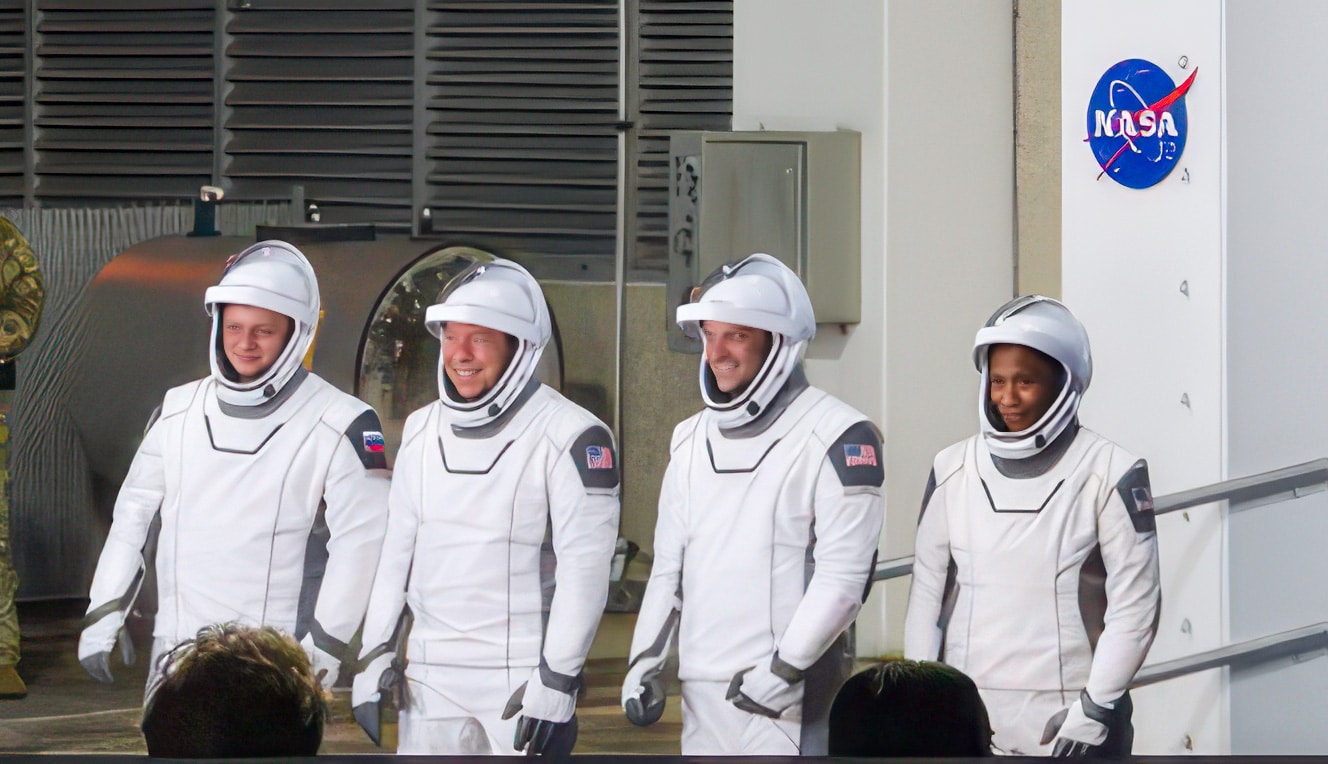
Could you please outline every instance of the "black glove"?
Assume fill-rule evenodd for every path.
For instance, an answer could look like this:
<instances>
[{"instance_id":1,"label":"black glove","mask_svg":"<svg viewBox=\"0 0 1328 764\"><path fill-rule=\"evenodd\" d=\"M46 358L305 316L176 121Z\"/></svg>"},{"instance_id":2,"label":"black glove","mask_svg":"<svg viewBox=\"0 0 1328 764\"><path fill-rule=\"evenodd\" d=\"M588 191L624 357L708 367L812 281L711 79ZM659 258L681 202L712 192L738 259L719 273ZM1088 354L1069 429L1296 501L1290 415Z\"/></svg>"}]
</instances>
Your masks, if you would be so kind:
<instances>
[{"instance_id":1,"label":"black glove","mask_svg":"<svg viewBox=\"0 0 1328 764\"><path fill-rule=\"evenodd\" d=\"M578 735L578 722L574 711L575 693L565 699L561 698L565 693L547 688L541 682L538 689L541 700L537 704L545 707L528 709L518 720L514 736L513 747L518 751L524 750L527 756L538 755L559 759L570 757ZM507 720L523 710L529 682L522 684L510 698L500 718ZM559 716L566 712L567 699L571 701L573 708L566 721L558 722L532 715L538 713ZM530 681L539 681L538 668Z\"/></svg>"},{"instance_id":2,"label":"black glove","mask_svg":"<svg viewBox=\"0 0 1328 764\"><path fill-rule=\"evenodd\" d=\"M662 676L665 660L665 655L651 656L641 655L630 665L622 690L622 706L629 721L637 726L649 726L661 718L665 709L666 687Z\"/></svg>"},{"instance_id":3,"label":"black glove","mask_svg":"<svg viewBox=\"0 0 1328 764\"><path fill-rule=\"evenodd\" d=\"M405 683L404 668L393 653L385 653L375 658L352 682L352 716L376 746L381 746L381 704L385 701L392 707L399 711L404 704Z\"/></svg>"},{"instance_id":4,"label":"black glove","mask_svg":"<svg viewBox=\"0 0 1328 764\"><path fill-rule=\"evenodd\" d=\"M523 716L519 721L514 738L514 747L518 750L524 749L527 755L538 755L561 760L570 757L578 735L578 721L574 714L568 722L558 723Z\"/></svg>"}]
</instances>

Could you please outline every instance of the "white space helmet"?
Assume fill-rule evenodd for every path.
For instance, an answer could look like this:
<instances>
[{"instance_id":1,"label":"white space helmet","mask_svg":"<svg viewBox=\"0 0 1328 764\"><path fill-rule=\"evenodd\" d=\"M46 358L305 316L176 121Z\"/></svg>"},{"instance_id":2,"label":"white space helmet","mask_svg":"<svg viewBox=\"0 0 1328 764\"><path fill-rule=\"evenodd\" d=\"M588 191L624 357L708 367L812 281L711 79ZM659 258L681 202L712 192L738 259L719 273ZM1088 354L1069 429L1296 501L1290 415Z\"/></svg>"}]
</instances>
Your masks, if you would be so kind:
<instances>
[{"instance_id":1,"label":"white space helmet","mask_svg":"<svg viewBox=\"0 0 1328 764\"><path fill-rule=\"evenodd\" d=\"M217 285L207 288L205 295L205 308L212 319L212 339L209 353L212 376L217 381L217 397L228 404L246 406L261 404L279 392L297 371L307 352L316 331L320 309L319 290L314 270L302 252L286 242L271 240L257 243L232 258ZM222 306L230 304L250 305L270 310L294 319L294 330L277 360L256 380L242 384L224 353L221 330Z\"/></svg>"},{"instance_id":2,"label":"white space helmet","mask_svg":"<svg viewBox=\"0 0 1328 764\"><path fill-rule=\"evenodd\" d=\"M1086 330L1065 305L1056 300L1038 295L1018 297L999 308L976 334L973 352L974 363L981 374L979 397L979 416L981 431L990 452L999 457L1010 459L1026 458L1040 452L1058 437L1075 418L1082 396L1090 384L1092 372L1091 348ZM1006 432L1002 421L990 402L989 348L997 344L1018 344L1035 349L1054 359L1063 367L1064 383L1054 402L1036 423L1021 432Z\"/></svg>"},{"instance_id":3,"label":"white space helmet","mask_svg":"<svg viewBox=\"0 0 1328 764\"><path fill-rule=\"evenodd\" d=\"M748 387L735 397L719 391L703 352L700 362L699 378L701 393L706 406L716 412L721 426L733 427L755 419L769 404L787 380L816 331L815 317L806 289L795 273L775 257L757 252L734 264L724 265L708 277L690 304L681 305L677 310L677 323L690 336L704 338L699 323L709 320L761 329L772 333L772 347L762 367Z\"/></svg>"},{"instance_id":4,"label":"white space helmet","mask_svg":"<svg viewBox=\"0 0 1328 764\"><path fill-rule=\"evenodd\" d=\"M552 326L548 307L538 282L520 265L503 258L474 264L453 278L439 295L438 303L427 308L425 316L426 329L441 340L445 323L453 321L481 326L508 334L518 340L520 346L495 386L476 401L463 400L447 377L442 352L439 357L438 383L445 416L451 424L464 427L480 426L497 418L520 394L536 371L543 350L551 338Z\"/></svg>"}]
</instances>

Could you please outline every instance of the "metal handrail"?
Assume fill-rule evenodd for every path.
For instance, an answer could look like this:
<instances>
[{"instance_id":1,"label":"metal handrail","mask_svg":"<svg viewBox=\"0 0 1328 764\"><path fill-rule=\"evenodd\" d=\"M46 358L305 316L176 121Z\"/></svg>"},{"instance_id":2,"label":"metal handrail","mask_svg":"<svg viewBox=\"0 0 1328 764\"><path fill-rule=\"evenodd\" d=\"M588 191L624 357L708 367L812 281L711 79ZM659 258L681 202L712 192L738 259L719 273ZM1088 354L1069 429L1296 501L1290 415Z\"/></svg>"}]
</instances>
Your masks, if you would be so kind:
<instances>
[{"instance_id":1,"label":"metal handrail","mask_svg":"<svg viewBox=\"0 0 1328 764\"><path fill-rule=\"evenodd\" d=\"M1328 648L1328 621L1241 642L1175 659L1144 666L1135 677L1130 687L1141 687L1199 671L1226 666L1253 664Z\"/></svg>"},{"instance_id":2,"label":"metal handrail","mask_svg":"<svg viewBox=\"0 0 1328 764\"><path fill-rule=\"evenodd\" d=\"M1154 514L1163 514L1224 500L1243 509L1284 501L1328 489L1328 458L1321 458L1300 464L1243 477L1228 480L1155 498L1154 503Z\"/></svg>"},{"instance_id":3,"label":"metal handrail","mask_svg":"<svg viewBox=\"0 0 1328 764\"><path fill-rule=\"evenodd\" d=\"M1231 479L1154 498L1154 514L1164 514L1225 500L1244 509L1285 501L1328 489L1328 458L1321 458L1300 464L1243 477ZM901 577L911 573L914 557L910 556L878 562L872 577L873 582Z\"/></svg>"}]
</instances>

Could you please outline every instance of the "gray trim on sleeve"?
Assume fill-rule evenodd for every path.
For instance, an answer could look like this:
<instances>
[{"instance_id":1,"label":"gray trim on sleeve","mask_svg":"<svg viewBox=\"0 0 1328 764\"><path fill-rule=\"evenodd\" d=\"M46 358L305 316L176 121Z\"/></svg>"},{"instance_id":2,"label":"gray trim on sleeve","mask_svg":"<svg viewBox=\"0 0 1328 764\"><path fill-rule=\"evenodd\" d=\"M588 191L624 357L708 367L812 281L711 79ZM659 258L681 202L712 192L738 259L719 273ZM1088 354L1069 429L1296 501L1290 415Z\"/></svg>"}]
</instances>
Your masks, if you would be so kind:
<instances>
[{"instance_id":1,"label":"gray trim on sleeve","mask_svg":"<svg viewBox=\"0 0 1328 764\"><path fill-rule=\"evenodd\" d=\"M1138 459L1116 485L1116 490L1125 506L1136 532L1143 534L1157 531L1152 494L1146 460Z\"/></svg>"}]
</instances>

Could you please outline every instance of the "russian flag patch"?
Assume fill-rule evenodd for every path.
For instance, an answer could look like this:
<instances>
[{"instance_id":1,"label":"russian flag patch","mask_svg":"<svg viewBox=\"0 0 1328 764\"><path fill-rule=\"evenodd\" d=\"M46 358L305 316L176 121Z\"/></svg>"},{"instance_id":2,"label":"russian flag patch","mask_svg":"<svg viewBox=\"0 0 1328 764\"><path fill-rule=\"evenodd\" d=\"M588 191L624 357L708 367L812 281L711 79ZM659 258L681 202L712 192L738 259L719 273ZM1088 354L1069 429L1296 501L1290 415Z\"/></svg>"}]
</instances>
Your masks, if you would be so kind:
<instances>
[{"instance_id":1,"label":"russian flag patch","mask_svg":"<svg viewBox=\"0 0 1328 764\"><path fill-rule=\"evenodd\" d=\"M366 431L362 434L364 450L371 453L383 453L385 449L384 435L380 432L374 431Z\"/></svg>"}]
</instances>

